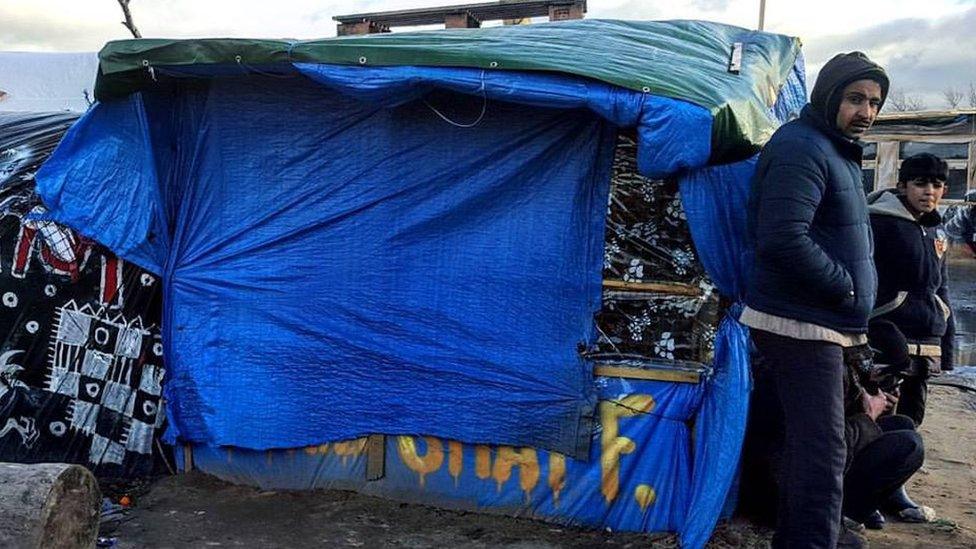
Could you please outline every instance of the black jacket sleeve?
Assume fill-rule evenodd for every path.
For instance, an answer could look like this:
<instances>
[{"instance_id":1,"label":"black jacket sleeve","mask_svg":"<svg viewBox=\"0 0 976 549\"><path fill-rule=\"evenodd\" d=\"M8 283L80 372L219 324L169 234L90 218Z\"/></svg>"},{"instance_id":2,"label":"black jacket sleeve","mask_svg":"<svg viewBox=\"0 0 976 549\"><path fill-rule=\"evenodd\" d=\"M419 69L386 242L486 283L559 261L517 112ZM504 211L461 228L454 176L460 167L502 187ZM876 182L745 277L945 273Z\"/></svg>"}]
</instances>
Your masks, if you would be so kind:
<instances>
[{"instance_id":1,"label":"black jacket sleeve","mask_svg":"<svg viewBox=\"0 0 976 549\"><path fill-rule=\"evenodd\" d=\"M954 365L955 345L955 314L953 310L949 299L948 284L948 261L944 257L941 268L942 283L936 293L948 308L950 312L946 322L946 330L941 340L941 364L943 369L953 369Z\"/></svg>"},{"instance_id":2,"label":"black jacket sleeve","mask_svg":"<svg viewBox=\"0 0 976 549\"><path fill-rule=\"evenodd\" d=\"M851 274L810 237L810 228L826 189L826 168L818 165L812 158L794 156L772 161L759 181L755 218L756 222L756 253L765 261L779 269L795 274L798 284L811 289L826 300L837 304L847 298L854 289Z\"/></svg>"},{"instance_id":3,"label":"black jacket sleeve","mask_svg":"<svg viewBox=\"0 0 976 549\"><path fill-rule=\"evenodd\" d=\"M857 376L848 365L845 374L844 392L845 414L845 440L847 448L847 454L845 470L849 467L855 454L882 435L882 431L875 421L865 412L861 397L864 390L862 385L858 381Z\"/></svg>"}]
</instances>

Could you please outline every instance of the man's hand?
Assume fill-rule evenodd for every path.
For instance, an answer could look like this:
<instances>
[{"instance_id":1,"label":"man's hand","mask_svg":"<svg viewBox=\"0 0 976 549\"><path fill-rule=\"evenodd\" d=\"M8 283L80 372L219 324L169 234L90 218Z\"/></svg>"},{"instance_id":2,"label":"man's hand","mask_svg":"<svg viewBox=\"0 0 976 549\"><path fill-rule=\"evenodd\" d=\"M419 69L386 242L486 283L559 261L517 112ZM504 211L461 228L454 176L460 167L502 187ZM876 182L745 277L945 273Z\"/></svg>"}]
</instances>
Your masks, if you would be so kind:
<instances>
[{"instance_id":1,"label":"man's hand","mask_svg":"<svg viewBox=\"0 0 976 549\"><path fill-rule=\"evenodd\" d=\"M892 394L882 391L881 394L885 397L886 401L886 406L885 411L888 412L893 411L896 407L899 400L897 394Z\"/></svg>"},{"instance_id":2,"label":"man's hand","mask_svg":"<svg viewBox=\"0 0 976 549\"><path fill-rule=\"evenodd\" d=\"M862 403L866 414L873 420L877 420L880 415L884 413L889 406L889 402L884 393L879 392L877 395L871 395L866 392L862 392Z\"/></svg>"}]
</instances>

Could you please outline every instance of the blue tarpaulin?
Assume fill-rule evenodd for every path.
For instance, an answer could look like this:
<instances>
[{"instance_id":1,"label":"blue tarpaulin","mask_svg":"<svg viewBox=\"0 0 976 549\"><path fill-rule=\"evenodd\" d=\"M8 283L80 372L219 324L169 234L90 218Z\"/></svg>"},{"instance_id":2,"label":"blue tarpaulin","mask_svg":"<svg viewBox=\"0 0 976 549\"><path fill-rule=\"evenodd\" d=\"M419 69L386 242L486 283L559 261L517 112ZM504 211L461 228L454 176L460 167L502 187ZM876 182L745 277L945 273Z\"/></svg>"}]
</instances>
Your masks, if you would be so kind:
<instances>
[{"instance_id":1,"label":"blue tarpaulin","mask_svg":"<svg viewBox=\"0 0 976 549\"><path fill-rule=\"evenodd\" d=\"M726 501L734 501L736 494L730 492L737 478L740 455L745 433L751 384L748 329L738 321L747 282L751 274L753 253L746 239L746 226L748 197L756 162L755 158L730 165L707 167L686 172L680 178L682 201L700 260L722 294L732 299L733 304L716 333L714 365L715 375L708 387L695 427L695 457L691 502L682 531L682 542L688 547L704 547L723 509L728 512ZM806 91L803 58L799 56L772 109L772 114L782 123L797 115L806 101Z\"/></svg>"},{"instance_id":2,"label":"blue tarpaulin","mask_svg":"<svg viewBox=\"0 0 976 549\"><path fill-rule=\"evenodd\" d=\"M97 104L72 130L38 176L38 189L54 216L163 277L165 284L164 336L169 373L170 440L188 441L203 449L230 446L254 450L303 447L375 433L430 436L470 443L551 449L580 459L579 479L587 476L591 423L599 411L591 364L578 353L593 342L593 314L599 309L604 220L615 126L637 128L639 170L648 177L681 174L682 199L702 262L723 293L736 299L745 273L742 252L744 201L738 200L751 175L752 163L708 168L712 115L703 107L568 76L447 68L295 65L302 77L227 76ZM717 333L715 375L673 420L697 416L694 458L679 448L689 435L668 422L673 443L660 453L685 480L658 494L672 509L652 520L600 516L568 520L636 530L676 529L691 548L705 544L733 481L746 416L748 366L745 329L730 317ZM792 81L782 92L796 95L803 83ZM661 435L645 434L639 447Z\"/></svg>"},{"instance_id":3,"label":"blue tarpaulin","mask_svg":"<svg viewBox=\"0 0 976 549\"><path fill-rule=\"evenodd\" d=\"M404 67L370 68L301 65L306 78L224 77L174 95L146 93L96 105L72 130L38 176L38 188L56 217L165 278L164 338L171 375L166 386L172 423L167 438L259 449L296 446L375 433L422 433L467 441L527 445L585 456L595 402L591 367L577 352L594 342L592 316L599 310L604 219L614 123L642 128L641 168L657 175L706 162L709 154L710 114L698 106L570 77L461 69ZM468 93L412 100L435 87Z\"/></svg>"},{"instance_id":4,"label":"blue tarpaulin","mask_svg":"<svg viewBox=\"0 0 976 549\"><path fill-rule=\"evenodd\" d=\"M598 378L600 430L594 434L589 457L585 462L542 450L468 444L431 437L410 436L386 437L384 477L366 482L366 441L361 439L288 450L259 451L193 446L193 466L228 481L271 489L344 489L431 505L517 515L566 524L618 530L657 532L681 530L691 494L691 448L688 421L701 403L704 384L695 384Z\"/></svg>"}]
</instances>

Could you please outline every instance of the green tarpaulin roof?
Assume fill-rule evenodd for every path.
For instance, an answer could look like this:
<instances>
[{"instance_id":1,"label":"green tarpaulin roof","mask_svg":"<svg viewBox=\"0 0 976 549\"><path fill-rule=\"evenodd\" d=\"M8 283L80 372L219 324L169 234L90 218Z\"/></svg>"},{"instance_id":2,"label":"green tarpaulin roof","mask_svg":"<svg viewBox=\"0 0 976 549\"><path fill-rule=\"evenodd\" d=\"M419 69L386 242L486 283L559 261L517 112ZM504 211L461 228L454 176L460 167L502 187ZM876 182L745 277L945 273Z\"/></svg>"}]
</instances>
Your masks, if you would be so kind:
<instances>
[{"instance_id":1,"label":"green tarpaulin roof","mask_svg":"<svg viewBox=\"0 0 976 549\"><path fill-rule=\"evenodd\" d=\"M800 49L799 39L714 23L695 21L654 21L579 20L540 24L364 35L302 41L243 39L141 39L109 42L100 52L100 69L95 91L98 99L117 97L155 85L147 67L238 64L247 69L271 64L324 63L374 66L403 65L470 67L498 70L550 71L585 77L627 88L695 103L714 113L712 161L724 161L744 157L766 141L778 125L768 110L790 73ZM733 46L742 43L741 70L737 73L729 72Z\"/></svg>"}]
</instances>

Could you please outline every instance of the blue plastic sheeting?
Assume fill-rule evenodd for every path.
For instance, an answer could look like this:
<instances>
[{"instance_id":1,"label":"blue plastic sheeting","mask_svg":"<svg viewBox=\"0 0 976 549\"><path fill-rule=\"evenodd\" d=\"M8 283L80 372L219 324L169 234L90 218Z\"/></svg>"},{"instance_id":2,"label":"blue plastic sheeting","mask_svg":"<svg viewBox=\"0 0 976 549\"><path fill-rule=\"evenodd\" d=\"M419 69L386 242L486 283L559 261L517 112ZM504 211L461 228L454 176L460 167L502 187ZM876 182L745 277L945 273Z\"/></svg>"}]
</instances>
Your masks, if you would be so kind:
<instances>
[{"instance_id":1,"label":"blue plastic sheeting","mask_svg":"<svg viewBox=\"0 0 976 549\"><path fill-rule=\"evenodd\" d=\"M729 489L735 479L746 423L750 385L747 329L736 320L738 314L734 310L722 320L715 337L714 375L706 390L706 397L697 417L693 494L686 521L681 532L683 546L692 548L705 546L722 511ZM723 295L741 299L745 275L748 271L745 235L746 205L751 178L755 168L755 160L699 170L681 178L680 187L682 201L700 260Z\"/></svg>"},{"instance_id":2,"label":"blue plastic sheeting","mask_svg":"<svg viewBox=\"0 0 976 549\"><path fill-rule=\"evenodd\" d=\"M146 238L144 246L130 245L133 233L145 236L156 211L164 211L162 233L171 240L161 259L147 252L132 255L164 261L166 354L171 375L165 384L172 424L167 438L259 449L297 446L376 433L424 433L468 441L537 446L576 455L587 447L594 402L591 368L577 353L594 338L592 316L600 307L602 245L613 128L591 113L496 104L475 129L458 128L437 119L423 103L387 109L352 100L304 80L214 80L206 93L184 93L181 105L145 110L139 97L97 107L77 124L39 176L39 189L58 218L121 250L156 250L167 237ZM145 120L165 126L175 112L173 142L150 142ZM168 170L143 162L126 172L130 158L164 158L174 158Z\"/></svg>"},{"instance_id":3,"label":"blue plastic sheeting","mask_svg":"<svg viewBox=\"0 0 976 549\"><path fill-rule=\"evenodd\" d=\"M366 483L366 462L363 439L304 448L263 452L195 445L192 458L196 468L232 482L254 485L267 489L301 489L322 488L349 489L365 493L437 506L518 515L565 524L639 532L671 532L681 528L690 496L690 434L686 423L700 403L705 385L598 378L600 429L594 434L588 461L578 461L544 451L527 448L476 446L429 437L402 436L386 438L385 477Z\"/></svg>"},{"instance_id":4,"label":"blue plastic sheeting","mask_svg":"<svg viewBox=\"0 0 976 549\"><path fill-rule=\"evenodd\" d=\"M97 105L70 128L56 150L37 173L38 192L48 207L52 217L86 235L91 236L121 257L157 274L162 273L169 247L165 213L161 198L161 188L156 175L154 151L150 142L147 116L140 98L134 97L127 100Z\"/></svg>"},{"instance_id":5,"label":"blue plastic sheeting","mask_svg":"<svg viewBox=\"0 0 976 549\"><path fill-rule=\"evenodd\" d=\"M693 471L692 498L681 534L682 545L691 548L705 547L719 517L732 506L726 504L736 496L729 493L737 478L742 444L744 440L751 386L748 329L737 321L752 265L753 253L746 239L746 228L748 196L757 158L737 163L689 171L679 179L682 201L699 258L721 293L735 301L716 333L714 367L715 374L707 388L704 400L695 424L695 462ZM795 117L806 101L802 56L799 57L787 82L781 90L772 111L781 123Z\"/></svg>"},{"instance_id":6,"label":"blue plastic sheeting","mask_svg":"<svg viewBox=\"0 0 976 549\"><path fill-rule=\"evenodd\" d=\"M482 98L486 114L490 114L492 105L499 101L546 108L588 109L616 126L636 129L638 136L638 170L648 178L663 178L688 169L705 166L711 154L712 114L705 108L689 102L635 91L584 78L558 74L448 67L387 66L375 67L304 63L295 63L289 66L269 65L247 68L240 65L198 65L174 67L162 65L154 68L159 73L178 78L211 77L228 78L247 74L251 71L269 71L281 80L294 70L327 87L357 100L385 107L396 107L422 98L433 90L447 90ZM456 122L466 125L478 119L476 109L466 118L453 116ZM438 110L451 111L447 105Z\"/></svg>"},{"instance_id":7,"label":"blue plastic sheeting","mask_svg":"<svg viewBox=\"0 0 976 549\"><path fill-rule=\"evenodd\" d=\"M375 67L295 63L295 67L308 77L346 95L387 107L397 106L422 97L433 89L444 89L481 97L486 100L486 110L497 100L540 107L569 109L586 108L619 127L636 127L638 135L638 169L643 175L653 178L665 177L689 168L704 166L709 160L712 117L707 109L684 101L637 92L595 81L561 75L507 71L488 71L479 69L405 66Z\"/></svg>"}]
</instances>

